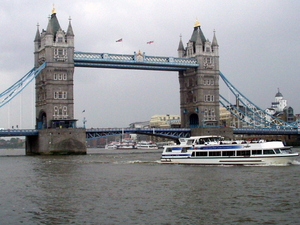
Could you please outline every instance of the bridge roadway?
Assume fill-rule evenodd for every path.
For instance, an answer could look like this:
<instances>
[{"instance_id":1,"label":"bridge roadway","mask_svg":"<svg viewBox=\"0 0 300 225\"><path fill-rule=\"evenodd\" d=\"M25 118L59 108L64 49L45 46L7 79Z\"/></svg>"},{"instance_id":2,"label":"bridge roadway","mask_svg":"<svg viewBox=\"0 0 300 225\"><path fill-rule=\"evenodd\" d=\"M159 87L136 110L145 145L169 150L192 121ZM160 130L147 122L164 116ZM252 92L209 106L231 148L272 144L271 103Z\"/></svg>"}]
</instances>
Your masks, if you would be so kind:
<instances>
[{"instance_id":1,"label":"bridge roadway","mask_svg":"<svg viewBox=\"0 0 300 225\"><path fill-rule=\"evenodd\" d=\"M119 135L129 133L143 134L147 135L151 135L169 138L176 139L180 138L189 137L191 134L191 129L187 128L173 128L169 129L155 128L92 128L90 129L86 129L86 138L87 140L104 137L108 136ZM33 136L38 135L38 130L36 129L4 129L0 130L0 137L26 136Z\"/></svg>"},{"instance_id":2,"label":"bridge roadway","mask_svg":"<svg viewBox=\"0 0 300 225\"><path fill-rule=\"evenodd\" d=\"M183 71L188 69L186 68L197 68L199 65L196 58L186 58L166 57L152 56L148 56L142 53L134 53L133 55L123 54L94 53L84 52L74 52L74 67L91 67L104 68L127 69L152 70L173 71Z\"/></svg>"},{"instance_id":3,"label":"bridge roadway","mask_svg":"<svg viewBox=\"0 0 300 225\"><path fill-rule=\"evenodd\" d=\"M86 129L86 138L87 140L104 137L129 133L128 134L134 133L139 134L151 135L174 139L190 137L191 133L191 128L171 128L167 129L159 128L92 128L90 129ZM266 135L300 135L300 129L264 129L242 128L234 128L233 131L234 134L243 134ZM0 129L0 137L28 136L34 136L38 135L38 129Z\"/></svg>"}]
</instances>

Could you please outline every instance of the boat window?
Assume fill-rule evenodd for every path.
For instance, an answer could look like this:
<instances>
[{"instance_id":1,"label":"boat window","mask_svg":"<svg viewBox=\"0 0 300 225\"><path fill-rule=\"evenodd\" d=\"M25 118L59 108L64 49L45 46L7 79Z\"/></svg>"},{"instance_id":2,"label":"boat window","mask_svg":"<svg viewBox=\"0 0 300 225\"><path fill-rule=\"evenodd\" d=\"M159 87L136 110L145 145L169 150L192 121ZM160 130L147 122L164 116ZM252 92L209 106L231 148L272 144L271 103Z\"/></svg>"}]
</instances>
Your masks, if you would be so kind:
<instances>
[{"instance_id":1,"label":"boat window","mask_svg":"<svg viewBox=\"0 0 300 225\"><path fill-rule=\"evenodd\" d=\"M215 151L217 152L209 152L209 156L221 156L221 152L219 151Z\"/></svg>"},{"instance_id":2,"label":"boat window","mask_svg":"<svg viewBox=\"0 0 300 225\"><path fill-rule=\"evenodd\" d=\"M223 151L222 154L224 156L235 156L235 151Z\"/></svg>"},{"instance_id":3,"label":"boat window","mask_svg":"<svg viewBox=\"0 0 300 225\"><path fill-rule=\"evenodd\" d=\"M237 156L250 156L250 150L245 150L247 151L237 151Z\"/></svg>"},{"instance_id":4,"label":"boat window","mask_svg":"<svg viewBox=\"0 0 300 225\"><path fill-rule=\"evenodd\" d=\"M181 152L187 152L188 148L182 148Z\"/></svg>"},{"instance_id":5,"label":"boat window","mask_svg":"<svg viewBox=\"0 0 300 225\"><path fill-rule=\"evenodd\" d=\"M194 157L195 156L195 152L192 152L191 156Z\"/></svg>"},{"instance_id":6,"label":"boat window","mask_svg":"<svg viewBox=\"0 0 300 225\"><path fill-rule=\"evenodd\" d=\"M194 140L188 140L187 143L187 145L192 145Z\"/></svg>"},{"instance_id":7,"label":"boat window","mask_svg":"<svg viewBox=\"0 0 300 225\"><path fill-rule=\"evenodd\" d=\"M203 139L199 139L198 142L200 144L204 144L205 143Z\"/></svg>"},{"instance_id":8,"label":"boat window","mask_svg":"<svg viewBox=\"0 0 300 225\"><path fill-rule=\"evenodd\" d=\"M172 148L166 148L166 152L172 152Z\"/></svg>"},{"instance_id":9,"label":"boat window","mask_svg":"<svg viewBox=\"0 0 300 225\"><path fill-rule=\"evenodd\" d=\"M285 149L281 149L280 148L281 152L286 153L292 153L292 152L291 148L283 148Z\"/></svg>"},{"instance_id":10,"label":"boat window","mask_svg":"<svg viewBox=\"0 0 300 225\"><path fill-rule=\"evenodd\" d=\"M261 155L262 154L262 150L252 150L252 155Z\"/></svg>"},{"instance_id":11,"label":"boat window","mask_svg":"<svg viewBox=\"0 0 300 225\"><path fill-rule=\"evenodd\" d=\"M196 156L207 156L207 152L206 152L200 151L202 152L196 152Z\"/></svg>"},{"instance_id":12,"label":"boat window","mask_svg":"<svg viewBox=\"0 0 300 225\"><path fill-rule=\"evenodd\" d=\"M281 154L280 149L275 149L273 150L277 153L275 154L280 154L280 152Z\"/></svg>"},{"instance_id":13,"label":"boat window","mask_svg":"<svg viewBox=\"0 0 300 225\"><path fill-rule=\"evenodd\" d=\"M270 150L263 150L263 154L275 154L273 150L272 149Z\"/></svg>"}]
</instances>

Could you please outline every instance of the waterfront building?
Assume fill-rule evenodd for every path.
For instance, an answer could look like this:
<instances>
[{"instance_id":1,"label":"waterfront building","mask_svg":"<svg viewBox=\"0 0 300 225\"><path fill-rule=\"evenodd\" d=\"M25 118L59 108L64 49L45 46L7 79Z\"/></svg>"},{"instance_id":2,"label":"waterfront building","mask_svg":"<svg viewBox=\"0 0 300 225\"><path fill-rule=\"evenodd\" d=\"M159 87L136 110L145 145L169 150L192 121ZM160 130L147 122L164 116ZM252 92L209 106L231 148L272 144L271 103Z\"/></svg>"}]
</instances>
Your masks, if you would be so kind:
<instances>
[{"instance_id":1,"label":"waterfront building","mask_svg":"<svg viewBox=\"0 0 300 225\"><path fill-rule=\"evenodd\" d=\"M275 110L277 112L283 112L285 108L287 105L287 100L284 99L282 94L280 92L278 88L278 91L275 96L275 101L271 103L271 108Z\"/></svg>"},{"instance_id":2,"label":"waterfront building","mask_svg":"<svg viewBox=\"0 0 300 225\"><path fill-rule=\"evenodd\" d=\"M232 119L232 114L225 108L226 107L220 106L220 126L222 126L226 127L231 126L231 122L233 118Z\"/></svg>"},{"instance_id":3,"label":"waterfront building","mask_svg":"<svg viewBox=\"0 0 300 225\"><path fill-rule=\"evenodd\" d=\"M165 114L163 115L153 115L150 120L150 122L149 124L151 128L177 128L181 126L181 122L180 117L179 115Z\"/></svg>"},{"instance_id":4,"label":"waterfront building","mask_svg":"<svg viewBox=\"0 0 300 225\"><path fill-rule=\"evenodd\" d=\"M271 107L266 109L265 111L269 114L274 116L289 123L291 123L295 121L294 111L292 107L290 106L288 106L287 100L283 98L283 97L282 93L281 93L278 88L278 91L275 96L275 101L271 103Z\"/></svg>"}]
</instances>

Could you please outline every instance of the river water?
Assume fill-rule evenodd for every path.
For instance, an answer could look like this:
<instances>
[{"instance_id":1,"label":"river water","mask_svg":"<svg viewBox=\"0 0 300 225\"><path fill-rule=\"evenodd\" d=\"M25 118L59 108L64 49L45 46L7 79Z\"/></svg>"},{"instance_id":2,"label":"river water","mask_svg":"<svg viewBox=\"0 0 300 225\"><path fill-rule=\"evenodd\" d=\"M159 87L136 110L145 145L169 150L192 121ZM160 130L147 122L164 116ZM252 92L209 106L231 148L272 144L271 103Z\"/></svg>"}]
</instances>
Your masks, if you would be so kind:
<instances>
[{"instance_id":1,"label":"river water","mask_svg":"<svg viewBox=\"0 0 300 225\"><path fill-rule=\"evenodd\" d=\"M284 166L202 166L180 165L165 165L159 163L161 150L120 150L88 149L88 155L72 156L25 156L24 150L1 150L0 151L0 179L1 183L0 208L0 225L23 224L130 224L227 224L299 224L300 212L300 158L294 165Z\"/></svg>"}]
</instances>

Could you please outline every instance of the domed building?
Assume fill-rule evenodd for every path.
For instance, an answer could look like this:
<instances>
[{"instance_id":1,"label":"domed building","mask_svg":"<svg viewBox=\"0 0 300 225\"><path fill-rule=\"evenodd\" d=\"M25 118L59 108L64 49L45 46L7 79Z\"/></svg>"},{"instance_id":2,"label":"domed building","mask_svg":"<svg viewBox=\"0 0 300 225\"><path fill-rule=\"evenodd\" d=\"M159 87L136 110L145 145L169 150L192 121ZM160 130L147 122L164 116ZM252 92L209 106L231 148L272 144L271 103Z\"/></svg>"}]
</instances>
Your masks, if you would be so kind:
<instances>
[{"instance_id":1,"label":"domed building","mask_svg":"<svg viewBox=\"0 0 300 225\"><path fill-rule=\"evenodd\" d=\"M295 121L295 119L292 107L288 106L287 102L288 101L284 99L282 94L279 90L279 88L278 87L278 91L275 96L275 101L271 103L271 107L265 110L267 113L283 120L290 123Z\"/></svg>"},{"instance_id":2,"label":"domed building","mask_svg":"<svg viewBox=\"0 0 300 225\"><path fill-rule=\"evenodd\" d=\"M280 92L278 87L278 91L275 96L275 100L276 101L272 102L271 108L275 110L277 112L283 112L285 107L287 106L287 100L284 99L282 94Z\"/></svg>"}]
</instances>

